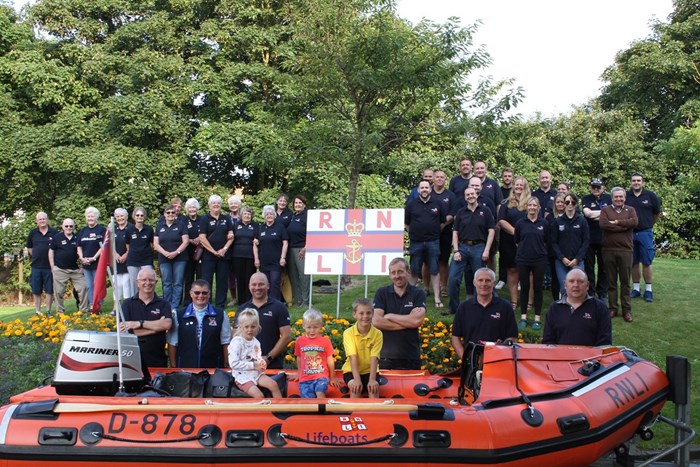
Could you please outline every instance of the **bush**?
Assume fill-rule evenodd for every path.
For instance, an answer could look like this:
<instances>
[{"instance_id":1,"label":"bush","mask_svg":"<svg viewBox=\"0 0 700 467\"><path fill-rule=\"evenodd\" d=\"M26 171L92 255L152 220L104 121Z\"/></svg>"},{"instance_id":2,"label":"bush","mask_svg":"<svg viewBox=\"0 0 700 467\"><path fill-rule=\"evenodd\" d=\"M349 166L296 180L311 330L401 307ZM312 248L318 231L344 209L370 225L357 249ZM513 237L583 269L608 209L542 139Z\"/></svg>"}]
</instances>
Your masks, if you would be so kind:
<instances>
[{"instance_id":1,"label":"bush","mask_svg":"<svg viewBox=\"0 0 700 467\"><path fill-rule=\"evenodd\" d=\"M0 406L8 403L11 396L38 386L48 377L53 376L58 354L59 346L47 341L36 339L30 336L12 337L0 336L0 372L3 376L0 380Z\"/></svg>"}]
</instances>

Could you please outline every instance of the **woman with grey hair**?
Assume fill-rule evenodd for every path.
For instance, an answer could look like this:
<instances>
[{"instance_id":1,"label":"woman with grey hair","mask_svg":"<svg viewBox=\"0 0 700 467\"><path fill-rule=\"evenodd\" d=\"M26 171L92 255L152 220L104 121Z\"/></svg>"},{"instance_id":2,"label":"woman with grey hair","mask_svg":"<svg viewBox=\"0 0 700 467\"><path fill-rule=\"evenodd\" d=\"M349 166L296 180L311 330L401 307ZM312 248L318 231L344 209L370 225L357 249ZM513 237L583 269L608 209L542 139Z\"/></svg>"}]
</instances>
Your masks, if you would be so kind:
<instances>
[{"instance_id":1,"label":"woman with grey hair","mask_svg":"<svg viewBox=\"0 0 700 467\"><path fill-rule=\"evenodd\" d=\"M114 235L116 259L115 285L117 292L117 298L121 297L124 299L132 297L131 286L126 262L127 260L133 226L128 223L128 213L126 209L122 208L117 208L114 212L115 223L116 222Z\"/></svg>"},{"instance_id":2,"label":"woman with grey hair","mask_svg":"<svg viewBox=\"0 0 700 467\"><path fill-rule=\"evenodd\" d=\"M136 282L139 270L146 268L153 269L153 247L154 229L149 225L145 224L147 213L146 209L142 207L137 207L132 211L133 227L127 260L127 265L132 294L137 292Z\"/></svg>"},{"instance_id":3,"label":"woman with grey hair","mask_svg":"<svg viewBox=\"0 0 700 467\"><path fill-rule=\"evenodd\" d=\"M286 258L288 246L288 236L286 227L277 220L275 207L269 204L263 208L263 213L264 223L260 225L257 245L254 245L254 249L257 249L257 260L254 265L266 275L270 284L269 296L281 301L281 281L282 269L286 264Z\"/></svg>"},{"instance_id":4,"label":"woman with grey hair","mask_svg":"<svg viewBox=\"0 0 700 467\"><path fill-rule=\"evenodd\" d=\"M81 229L77 236L78 245L77 250L80 263L81 262L85 279L89 306L92 310L93 304L94 283L98 260L102 252L101 245L104 240L106 232L106 228L98 223L100 213L97 208L91 206L85 209L86 226ZM99 307L96 307L95 312L99 312Z\"/></svg>"},{"instance_id":5,"label":"woman with grey hair","mask_svg":"<svg viewBox=\"0 0 700 467\"><path fill-rule=\"evenodd\" d=\"M236 225L240 220L241 199L235 194L229 197L227 201L229 209L228 217L231 219L234 229ZM235 306L237 302L236 300L237 296L237 277L235 273L234 263L232 260L229 264L230 266L228 280L228 285L232 300L228 304L228 306ZM242 300L240 303L244 303Z\"/></svg>"},{"instance_id":6,"label":"woman with grey hair","mask_svg":"<svg viewBox=\"0 0 700 467\"><path fill-rule=\"evenodd\" d=\"M233 270L237 280L237 297L240 303L246 303L251 297L248 285L252 274L256 272L255 260L257 251L253 248L259 233L259 225L253 221L253 212L250 207L244 206L241 210L241 219L234 227L234 231L235 241L232 248L232 260Z\"/></svg>"},{"instance_id":7,"label":"woman with grey hair","mask_svg":"<svg viewBox=\"0 0 700 467\"><path fill-rule=\"evenodd\" d=\"M201 253L199 256L195 255L197 248L200 244L199 237L199 230L201 219L199 214L200 204L196 198L189 198L185 203L186 225L189 238L188 253L188 258L185 270L183 291L184 293L184 304L187 305L192 302L190 295L190 289L195 279L201 278Z\"/></svg>"},{"instance_id":8,"label":"woman with grey hair","mask_svg":"<svg viewBox=\"0 0 700 467\"><path fill-rule=\"evenodd\" d=\"M208 202L209 212L201 217L199 239L204 249L202 256L202 278L213 285L214 276L216 276L216 287L215 298L211 301L220 308L225 308L228 289L228 278L230 255L229 249L234 239L232 222L229 217L221 212L222 198L217 195L211 195Z\"/></svg>"}]
</instances>

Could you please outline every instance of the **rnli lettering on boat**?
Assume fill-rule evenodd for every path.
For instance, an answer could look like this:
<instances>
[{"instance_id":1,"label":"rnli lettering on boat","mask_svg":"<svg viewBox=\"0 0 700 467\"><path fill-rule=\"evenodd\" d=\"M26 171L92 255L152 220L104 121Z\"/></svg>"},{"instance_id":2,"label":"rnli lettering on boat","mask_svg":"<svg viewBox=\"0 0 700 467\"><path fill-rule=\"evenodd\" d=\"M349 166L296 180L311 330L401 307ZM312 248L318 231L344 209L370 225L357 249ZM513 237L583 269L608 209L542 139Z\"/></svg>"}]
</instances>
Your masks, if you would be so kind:
<instances>
[{"instance_id":1,"label":"rnli lettering on boat","mask_svg":"<svg viewBox=\"0 0 700 467\"><path fill-rule=\"evenodd\" d=\"M649 388L647 384L639 373L635 372L635 374L628 377L627 376L618 381L612 386L604 388L604 391L613 402L617 409L629 403L634 401L648 392Z\"/></svg>"}]
</instances>

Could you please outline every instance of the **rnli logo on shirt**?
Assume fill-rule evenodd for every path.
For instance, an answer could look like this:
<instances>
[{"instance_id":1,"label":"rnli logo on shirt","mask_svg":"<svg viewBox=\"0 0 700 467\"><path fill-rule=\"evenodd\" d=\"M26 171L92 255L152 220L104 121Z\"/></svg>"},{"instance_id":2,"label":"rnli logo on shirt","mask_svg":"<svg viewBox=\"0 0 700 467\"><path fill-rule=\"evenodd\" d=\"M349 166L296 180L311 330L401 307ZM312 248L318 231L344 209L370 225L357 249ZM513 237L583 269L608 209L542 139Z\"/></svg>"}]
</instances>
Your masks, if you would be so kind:
<instances>
[{"instance_id":1,"label":"rnli logo on shirt","mask_svg":"<svg viewBox=\"0 0 700 467\"><path fill-rule=\"evenodd\" d=\"M436 213L438 212L438 209L437 208L433 208L432 207L431 212Z\"/></svg>"},{"instance_id":2,"label":"rnli logo on shirt","mask_svg":"<svg viewBox=\"0 0 700 467\"><path fill-rule=\"evenodd\" d=\"M573 229L580 229L580 225L577 224L573 226Z\"/></svg>"},{"instance_id":3,"label":"rnli logo on shirt","mask_svg":"<svg viewBox=\"0 0 700 467\"><path fill-rule=\"evenodd\" d=\"M210 326L217 326L217 321L215 317L209 317L208 324Z\"/></svg>"},{"instance_id":4,"label":"rnli logo on shirt","mask_svg":"<svg viewBox=\"0 0 700 467\"><path fill-rule=\"evenodd\" d=\"M592 315L589 313L584 313L582 317L584 319L592 319Z\"/></svg>"},{"instance_id":5,"label":"rnli logo on shirt","mask_svg":"<svg viewBox=\"0 0 700 467\"><path fill-rule=\"evenodd\" d=\"M563 225L559 225L559 231L563 231L565 230L565 226Z\"/></svg>"},{"instance_id":6,"label":"rnli logo on shirt","mask_svg":"<svg viewBox=\"0 0 700 467\"><path fill-rule=\"evenodd\" d=\"M479 214L480 216L484 216L484 215L483 211L480 211Z\"/></svg>"},{"instance_id":7,"label":"rnli logo on shirt","mask_svg":"<svg viewBox=\"0 0 700 467\"><path fill-rule=\"evenodd\" d=\"M209 222L210 227L211 226L215 226L216 224L216 220L213 220Z\"/></svg>"},{"instance_id":8,"label":"rnli logo on shirt","mask_svg":"<svg viewBox=\"0 0 700 467\"><path fill-rule=\"evenodd\" d=\"M649 204L649 201L648 200L644 200L643 199L642 204Z\"/></svg>"},{"instance_id":9,"label":"rnli logo on shirt","mask_svg":"<svg viewBox=\"0 0 700 467\"><path fill-rule=\"evenodd\" d=\"M542 231L543 230L543 226L538 226L537 229L538 230Z\"/></svg>"},{"instance_id":10,"label":"rnli logo on shirt","mask_svg":"<svg viewBox=\"0 0 700 467\"><path fill-rule=\"evenodd\" d=\"M490 315L491 319L498 320L502 319L501 318L501 316L500 312L495 312Z\"/></svg>"}]
</instances>

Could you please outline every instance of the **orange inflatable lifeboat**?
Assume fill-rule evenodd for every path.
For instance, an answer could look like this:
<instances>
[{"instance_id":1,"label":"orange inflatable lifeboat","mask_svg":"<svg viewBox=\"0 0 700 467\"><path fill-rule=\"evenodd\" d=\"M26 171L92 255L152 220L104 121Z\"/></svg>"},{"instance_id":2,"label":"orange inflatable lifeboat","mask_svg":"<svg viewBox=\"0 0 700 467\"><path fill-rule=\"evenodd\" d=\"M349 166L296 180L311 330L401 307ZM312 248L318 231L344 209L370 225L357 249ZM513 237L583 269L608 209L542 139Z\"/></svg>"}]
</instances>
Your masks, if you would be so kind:
<instances>
[{"instance_id":1,"label":"orange inflatable lifeboat","mask_svg":"<svg viewBox=\"0 0 700 467\"><path fill-rule=\"evenodd\" d=\"M185 380L185 388L200 387L193 397L168 396L152 391L130 396L105 395L96 386L81 390L59 382L12 397L10 404L0 409L0 467L11 466L147 465L331 465L342 466L375 465L417 465L587 466L640 433L645 437L669 395L669 383L664 371L621 346L600 348L519 344L470 345L461 374L431 375L421 371L383 371L379 399L348 399L345 388L331 388L327 399L303 399L285 373L268 372L279 382L285 396L280 399L233 398L220 371L201 373L164 368L153 380ZM66 361L61 355L58 366L114 372L113 366L80 363L75 356Z\"/></svg>"}]
</instances>

